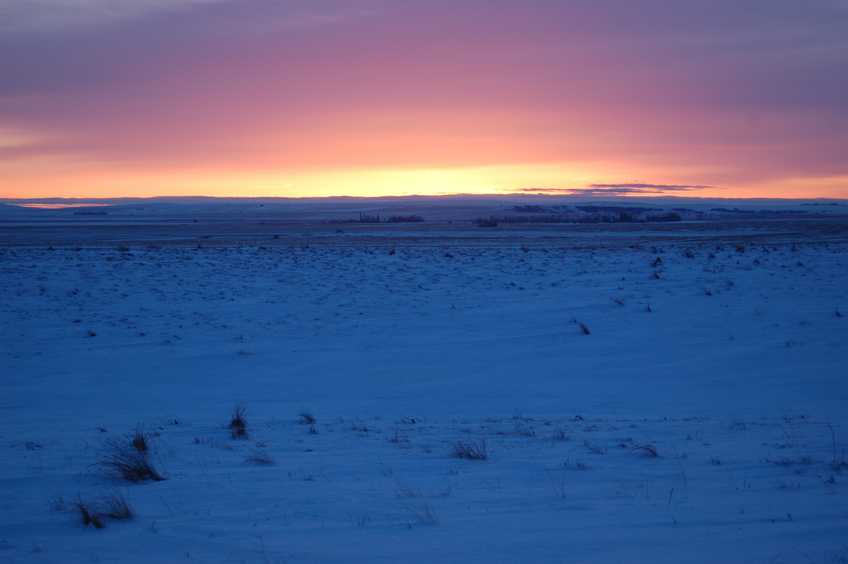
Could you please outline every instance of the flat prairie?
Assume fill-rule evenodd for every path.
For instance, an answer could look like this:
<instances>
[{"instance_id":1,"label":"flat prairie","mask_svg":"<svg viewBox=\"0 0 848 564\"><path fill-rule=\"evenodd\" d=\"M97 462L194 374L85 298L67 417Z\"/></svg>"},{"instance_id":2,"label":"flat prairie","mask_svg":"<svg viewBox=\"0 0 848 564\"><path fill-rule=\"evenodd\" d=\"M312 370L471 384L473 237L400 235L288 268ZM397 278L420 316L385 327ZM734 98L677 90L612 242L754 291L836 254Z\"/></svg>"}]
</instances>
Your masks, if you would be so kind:
<instances>
[{"instance_id":1,"label":"flat prairie","mask_svg":"<svg viewBox=\"0 0 848 564\"><path fill-rule=\"evenodd\" d=\"M272 210L124 206L105 215L73 215L72 211L4 210L0 214L0 375L0 558L4 562L487 562L690 562L831 563L848 561L848 283L848 221L844 218L726 218L673 222L510 224L479 228L470 219L494 215L487 208ZM359 213L422 214L426 222L359 224Z\"/></svg>"}]
</instances>

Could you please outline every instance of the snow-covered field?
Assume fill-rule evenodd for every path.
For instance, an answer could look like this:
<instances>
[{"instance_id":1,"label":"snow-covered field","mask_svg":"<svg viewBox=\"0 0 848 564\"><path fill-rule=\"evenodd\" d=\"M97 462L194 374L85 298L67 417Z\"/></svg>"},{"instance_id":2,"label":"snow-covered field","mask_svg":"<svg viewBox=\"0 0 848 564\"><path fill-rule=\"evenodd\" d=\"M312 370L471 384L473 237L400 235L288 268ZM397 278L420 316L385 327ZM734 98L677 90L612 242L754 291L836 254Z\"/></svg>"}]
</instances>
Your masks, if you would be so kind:
<instances>
[{"instance_id":1,"label":"snow-covered field","mask_svg":"<svg viewBox=\"0 0 848 564\"><path fill-rule=\"evenodd\" d=\"M257 246L159 246L7 247L0 250L2 373L0 384L0 560L7 562L386 562L660 562L831 563L848 561L848 244L687 243L565 247L542 237L526 245L403 244L388 237L383 243ZM84 525L78 504L100 513L115 496L125 499L135 515L130 521L102 517L104 528ZM165 479L129 482L114 476L114 459L150 463ZM246 408L244 436L229 426L235 409ZM148 442L146 455L133 450L132 437ZM463 450L483 460L456 457Z\"/></svg>"}]
</instances>

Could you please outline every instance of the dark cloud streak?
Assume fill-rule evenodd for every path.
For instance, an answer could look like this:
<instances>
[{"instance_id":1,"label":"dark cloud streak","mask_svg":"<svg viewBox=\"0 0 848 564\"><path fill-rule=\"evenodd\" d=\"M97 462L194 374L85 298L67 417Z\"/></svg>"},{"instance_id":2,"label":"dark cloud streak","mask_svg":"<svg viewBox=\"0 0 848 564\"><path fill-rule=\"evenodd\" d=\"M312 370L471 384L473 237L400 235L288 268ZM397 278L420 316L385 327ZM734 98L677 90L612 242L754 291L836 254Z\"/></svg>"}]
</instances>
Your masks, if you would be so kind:
<instances>
[{"instance_id":1,"label":"dark cloud streak","mask_svg":"<svg viewBox=\"0 0 848 564\"><path fill-rule=\"evenodd\" d=\"M685 191L701 189L714 188L713 186L701 185L676 185L654 184L632 183L625 184L591 184L589 188L596 189L635 189L671 191Z\"/></svg>"},{"instance_id":2,"label":"dark cloud streak","mask_svg":"<svg viewBox=\"0 0 848 564\"><path fill-rule=\"evenodd\" d=\"M517 191L524 193L574 195L634 195L663 194L667 192L692 191L714 188L713 186L699 185L672 185L656 184L631 183L627 184L592 184L587 188L562 189L554 188L524 188Z\"/></svg>"}]
</instances>

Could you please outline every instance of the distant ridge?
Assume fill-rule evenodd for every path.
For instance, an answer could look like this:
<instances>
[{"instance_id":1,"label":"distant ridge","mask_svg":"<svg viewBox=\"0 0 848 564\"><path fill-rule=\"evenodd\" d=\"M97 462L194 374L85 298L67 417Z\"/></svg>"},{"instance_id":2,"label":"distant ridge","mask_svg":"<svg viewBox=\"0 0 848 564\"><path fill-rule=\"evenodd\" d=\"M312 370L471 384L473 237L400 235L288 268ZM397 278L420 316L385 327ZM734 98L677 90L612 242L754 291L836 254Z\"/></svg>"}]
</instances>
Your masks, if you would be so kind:
<instances>
[{"instance_id":1,"label":"distant ridge","mask_svg":"<svg viewBox=\"0 0 848 564\"><path fill-rule=\"evenodd\" d=\"M113 206L166 204L298 204L371 203L425 203L432 205L441 202L453 205L464 201L478 205L503 203L516 204L520 203L545 205L589 203L623 206L690 205L727 207L772 206L844 206L848 207L848 199L830 198L711 198L668 196L620 196L581 194L557 195L520 193L522 194L461 194L432 196L422 195L368 197L342 196L291 198L281 197L221 197L199 196L161 196L146 198L129 197L109 198L4 198L0 203L7 205L18 206L36 204L75 207L108 205Z\"/></svg>"}]
</instances>

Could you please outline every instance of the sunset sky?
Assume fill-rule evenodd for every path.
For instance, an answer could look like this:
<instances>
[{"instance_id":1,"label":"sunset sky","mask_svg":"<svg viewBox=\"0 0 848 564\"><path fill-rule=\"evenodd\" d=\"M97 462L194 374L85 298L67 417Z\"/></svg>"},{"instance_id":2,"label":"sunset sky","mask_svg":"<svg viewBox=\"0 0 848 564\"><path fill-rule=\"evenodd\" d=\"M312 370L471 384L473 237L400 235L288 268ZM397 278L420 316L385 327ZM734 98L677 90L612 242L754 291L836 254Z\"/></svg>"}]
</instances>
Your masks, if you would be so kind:
<instances>
[{"instance_id":1,"label":"sunset sky","mask_svg":"<svg viewBox=\"0 0 848 564\"><path fill-rule=\"evenodd\" d=\"M848 1L492 0L0 0L0 198L190 195L227 196L361 196L463 193L565 193L749 197L848 197Z\"/></svg>"}]
</instances>

